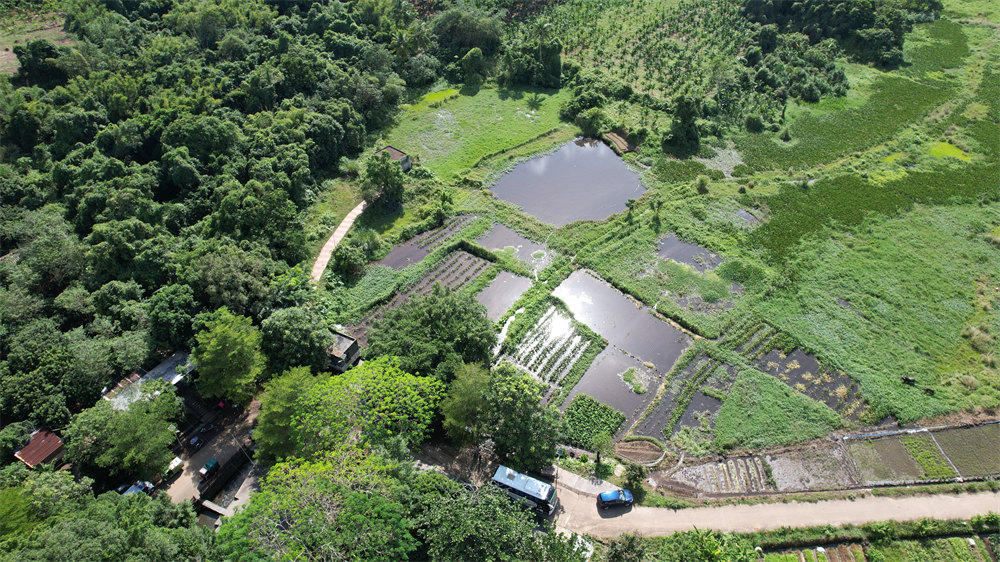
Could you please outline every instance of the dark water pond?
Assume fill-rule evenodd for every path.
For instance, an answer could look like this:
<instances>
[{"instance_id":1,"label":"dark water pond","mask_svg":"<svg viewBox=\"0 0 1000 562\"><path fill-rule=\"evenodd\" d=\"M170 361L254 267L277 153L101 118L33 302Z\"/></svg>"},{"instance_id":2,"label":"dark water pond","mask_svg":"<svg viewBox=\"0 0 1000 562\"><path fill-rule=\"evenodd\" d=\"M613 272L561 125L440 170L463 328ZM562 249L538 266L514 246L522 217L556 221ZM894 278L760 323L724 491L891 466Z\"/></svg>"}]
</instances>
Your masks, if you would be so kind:
<instances>
[{"instance_id":1,"label":"dark water pond","mask_svg":"<svg viewBox=\"0 0 1000 562\"><path fill-rule=\"evenodd\" d=\"M498 198L511 202L542 221L558 227L580 220L599 220L624 210L627 199L637 198L645 191L636 172L632 171L611 149L599 141L588 139L577 139L550 154L522 163L500 178L491 190Z\"/></svg>"},{"instance_id":2,"label":"dark water pond","mask_svg":"<svg viewBox=\"0 0 1000 562\"><path fill-rule=\"evenodd\" d=\"M534 269L540 271L550 264L552 260L551 253L545 244L531 241L504 224L496 223L490 231L480 237L477 242L484 247L491 250L500 251L510 248L514 248L514 257Z\"/></svg>"},{"instance_id":3,"label":"dark water pond","mask_svg":"<svg viewBox=\"0 0 1000 562\"><path fill-rule=\"evenodd\" d=\"M428 251L413 244L408 243L404 243L397 246L384 258L376 263L390 267L396 270L400 270L405 268L420 261L430 253Z\"/></svg>"},{"instance_id":4,"label":"dark water pond","mask_svg":"<svg viewBox=\"0 0 1000 562\"><path fill-rule=\"evenodd\" d=\"M653 363L657 372L666 374L690 342L690 338L672 325L652 315L646 306L639 306L616 289L583 270L578 270L557 287L553 294L564 301L575 317L606 339L613 345L644 361Z\"/></svg>"},{"instance_id":5,"label":"dark water pond","mask_svg":"<svg viewBox=\"0 0 1000 562\"><path fill-rule=\"evenodd\" d=\"M654 375L650 378L645 394L635 394L624 381L621 375L631 367L642 373L645 369L641 363L611 345L599 354L578 384L574 386L561 408L565 409L577 394L586 394L626 415L626 420L619 429L619 433L626 432L652 401L663 378Z\"/></svg>"},{"instance_id":6,"label":"dark water pond","mask_svg":"<svg viewBox=\"0 0 1000 562\"><path fill-rule=\"evenodd\" d=\"M707 249L698 245L679 240L672 232L657 244L659 256L680 263L688 264L700 272L716 267L723 261L721 257Z\"/></svg>"},{"instance_id":7,"label":"dark water pond","mask_svg":"<svg viewBox=\"0 0 1000 562\"><path fill-rule=\"evenodd\" d=\"M497 321L517 300L532 284L530 280L522 276L503 271L485 288L476 296L476 300L487 308L487 317L492 321Z\"/></svg>"}]
</instances>

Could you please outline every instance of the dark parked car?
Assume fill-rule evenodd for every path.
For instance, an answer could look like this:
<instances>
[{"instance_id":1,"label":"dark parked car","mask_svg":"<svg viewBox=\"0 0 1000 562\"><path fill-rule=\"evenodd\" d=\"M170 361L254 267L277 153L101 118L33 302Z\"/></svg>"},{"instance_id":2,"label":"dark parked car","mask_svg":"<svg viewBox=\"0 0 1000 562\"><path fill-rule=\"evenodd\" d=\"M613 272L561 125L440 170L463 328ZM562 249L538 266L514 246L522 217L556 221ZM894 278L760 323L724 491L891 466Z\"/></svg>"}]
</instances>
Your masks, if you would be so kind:
<instances>
[{"instance_id":1,"label":"dark parked car","mask_svg":"<svg viewBox=\"0 0 1000 562\"><path fill-rule=\"evenodd\" d=\"M601 493L598 497L598 506L602 509L607 509L614 506L631 506L633 503L633 494L628 490L620 489Z\"/></svg>"}]
</instances>

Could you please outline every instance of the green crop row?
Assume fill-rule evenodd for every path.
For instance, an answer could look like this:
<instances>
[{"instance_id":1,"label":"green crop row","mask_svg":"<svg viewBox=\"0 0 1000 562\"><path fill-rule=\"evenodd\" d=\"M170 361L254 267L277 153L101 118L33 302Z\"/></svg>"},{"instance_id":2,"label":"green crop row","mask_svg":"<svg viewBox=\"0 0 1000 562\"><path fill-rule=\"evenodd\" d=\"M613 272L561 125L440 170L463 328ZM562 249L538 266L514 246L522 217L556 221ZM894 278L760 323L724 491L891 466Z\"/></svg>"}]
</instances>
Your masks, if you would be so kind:
<instances>
[{"instance_id":1,"label":"green crop row","mask_svg":"<svg viewBox=\"0 0 1000 562\"><path fill-rule=\"evenodd\" d=\"M595 437L605 433L613 437L625 419L625 414L599 402L587 395L579 394L573 400L567 408L563 416L563 437L568 443L586 448L592 446Z\"/></svg>"}]
</instances>

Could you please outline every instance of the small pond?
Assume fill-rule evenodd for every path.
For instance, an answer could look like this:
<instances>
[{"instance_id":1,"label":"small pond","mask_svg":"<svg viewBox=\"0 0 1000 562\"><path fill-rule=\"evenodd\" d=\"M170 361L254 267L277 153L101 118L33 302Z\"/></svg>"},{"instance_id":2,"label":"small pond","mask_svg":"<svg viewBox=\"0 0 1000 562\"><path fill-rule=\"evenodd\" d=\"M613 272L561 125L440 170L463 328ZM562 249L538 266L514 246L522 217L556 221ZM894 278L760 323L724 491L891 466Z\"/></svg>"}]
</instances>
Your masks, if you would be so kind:
<instances>
[{"instance_id":1,"label":"small pond","mask_svg":"<svg viewBox=\"0 0 1000 562\"><path fill-rule=\"evenodd\" d=\"M499 273L493 281L476 296L476 300L485 306L487 311L487 317L494 322L500 319L504 314L532 284L531 280L524 277L504 271Z\"/></svg>"},{"instance_id":2,"label":"small pond","mask_svg":"<svg viewBox=\"0 0 1000 562\"><path fill-rule=\"evenodd\" d=\"M534 242L526 238L502 223L496 223L491 230L477 239L477 243L490 250L501 251L511 247L514 251L514 257L533 269L539 271L548 266L552 260L552 254L544 243Z\"/></svg>"},{"instance_id":3,"label":"small pond","mask_svg":"<svg viewBox=\"0 0 1000 562\"><path fill-rule=\"evenodd\" d=\"M633 171L608 147L599 141L588 139L576 139L554 152L522 163L500 178L491 190L498 198L511 202L546 223L559 227L580 220L599 220L624 210L628 198L637 198L646 190L640 183L639 174Z\"/></svg>"},{"instance_id":4,"label":"small pond","mask_svg":"<svg viewBox=\"0 0 1000 562\"><path fill-rule=\"evenodd\" d=\"M707 249L698 245L679 240L674 234L670 233L657 244L658 250L657 255L662 258L689 265L700 272L704 272L717 266L723 261L721 257Z\"/></svg>"},{"instance_id":5,"label":"small pond","mask_svg":"<svg viewBox=\"0 0 1000 562\"><path fill-rule=\"evenodd\" d=\"M653 363L657 372L666 374L691 341L690 337L670 324L654 316L647 307L638 305L616 289L583 270L576 270L552 294L564 301L571 312L577 319L608 340L609 343L644 361Z\"/></svg>"}]
</instances>

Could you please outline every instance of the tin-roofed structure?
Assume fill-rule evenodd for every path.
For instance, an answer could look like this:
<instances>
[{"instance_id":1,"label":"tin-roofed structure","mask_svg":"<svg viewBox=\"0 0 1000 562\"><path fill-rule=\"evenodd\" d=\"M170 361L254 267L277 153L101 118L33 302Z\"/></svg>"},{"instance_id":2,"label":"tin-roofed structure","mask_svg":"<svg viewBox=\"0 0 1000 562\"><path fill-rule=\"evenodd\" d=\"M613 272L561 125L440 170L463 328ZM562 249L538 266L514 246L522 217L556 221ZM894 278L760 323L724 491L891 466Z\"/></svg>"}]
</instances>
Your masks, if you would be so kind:
<instances>
[{"instance_id":1,"label":"tin-roofed structure","mask_svg":"<svg viewBox=\"0 0 1000 562\"><path fill-rule=\"evenodd\" d=\"M61 457L65 451L63 443L60 437L47 429L38 429L32 433L28 444L14 453L14 456L30 468L33 468L41 464L55 460Z\"/></svg>"}]
</instances>

